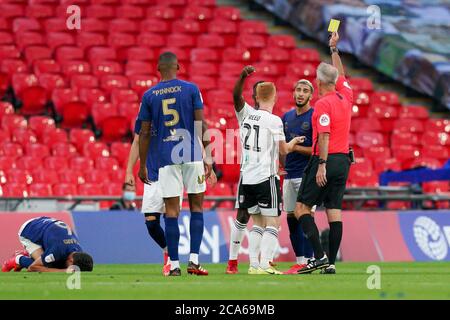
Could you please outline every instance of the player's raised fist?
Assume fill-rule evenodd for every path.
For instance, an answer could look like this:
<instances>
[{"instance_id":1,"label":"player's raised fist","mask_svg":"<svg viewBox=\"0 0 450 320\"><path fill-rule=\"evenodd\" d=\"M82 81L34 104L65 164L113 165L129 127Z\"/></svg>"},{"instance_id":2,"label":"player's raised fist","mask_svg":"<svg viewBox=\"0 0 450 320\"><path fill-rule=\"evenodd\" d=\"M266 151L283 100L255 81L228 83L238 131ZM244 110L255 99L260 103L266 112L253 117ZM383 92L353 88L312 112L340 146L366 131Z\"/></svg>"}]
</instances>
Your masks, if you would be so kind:
<instances>
[{"instance_id":1,"label":"player's raised fist","mask_svg":"<svg viewBox=\"0 0 450 320\"><path fill-rule=\"evenodd\" d=\"M329 41L329 47L336 47L339 40L339 37L338 32L333 32Z\"/></svg>"},{"instance_id":2,"label":"player's raised fist","mask_svg":"<svg viewBox=\"0 0 450 320\"><path fill-rule=\"evenodd\" d=\"M249 65L250 66L245 66L242 71L241 76L245 78L246 77L247 77L251 74L256 71L254 67Z\"/></svg>"}]
</instances>

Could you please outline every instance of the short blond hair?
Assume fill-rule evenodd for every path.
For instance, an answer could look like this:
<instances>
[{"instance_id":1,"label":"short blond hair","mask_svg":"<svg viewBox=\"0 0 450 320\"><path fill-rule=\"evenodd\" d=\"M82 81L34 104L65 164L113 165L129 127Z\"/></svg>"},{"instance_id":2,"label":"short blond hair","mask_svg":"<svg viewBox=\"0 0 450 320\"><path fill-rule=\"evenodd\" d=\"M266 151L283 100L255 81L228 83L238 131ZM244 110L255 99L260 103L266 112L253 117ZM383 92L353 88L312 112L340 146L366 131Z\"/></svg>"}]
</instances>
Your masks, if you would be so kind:
<instances>
[{"instance_id":1,"label":"short blond hair","mask_svg":"<svg viewBox=\"0 0 450 320\"><path fill-rule=\"evenodd\" d=\"M274 83L270 82L263 82L258 85L256 89L256 96L257 100L263 102L267 102L271 100L275 97L276 93L276 88Z\"/></svg>"}]
</instances>

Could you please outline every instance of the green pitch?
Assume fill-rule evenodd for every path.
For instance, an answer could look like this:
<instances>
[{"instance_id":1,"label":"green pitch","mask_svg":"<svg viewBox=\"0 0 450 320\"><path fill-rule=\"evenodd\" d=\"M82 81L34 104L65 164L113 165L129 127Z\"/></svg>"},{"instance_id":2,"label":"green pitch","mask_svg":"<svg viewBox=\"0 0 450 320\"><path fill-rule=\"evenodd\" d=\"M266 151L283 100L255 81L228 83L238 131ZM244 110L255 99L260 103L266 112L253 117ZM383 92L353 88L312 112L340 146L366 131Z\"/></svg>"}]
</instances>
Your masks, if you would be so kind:
<instances>
[{"instance_id":1,"label":"green pitch","mask_svg":"<svg viewBox=\"0 0 450 320\"><path fill-rule=\"evenodd\" d=\"M18 273L0 273L0 299L284 299L450 299L450 263L373 263L381 268L381 290L368 290L367 285L368 275L367 268L371 263L339 263L337 267L338 275L322 275L317 272L309 275L251 276L245 274L248 264L240 264L241 275L224 275L225 265L205 265L211 274L206 277L190 276L186 274L184 264L182 277L168 278L161 276L161 265L97 265L92 273L81 274L81 290L70 290L66 288L67 274L42 274L22 272ZM287 269L290 265L283 263L277 267L281 270Z\"/></svg>"}]
</instances>

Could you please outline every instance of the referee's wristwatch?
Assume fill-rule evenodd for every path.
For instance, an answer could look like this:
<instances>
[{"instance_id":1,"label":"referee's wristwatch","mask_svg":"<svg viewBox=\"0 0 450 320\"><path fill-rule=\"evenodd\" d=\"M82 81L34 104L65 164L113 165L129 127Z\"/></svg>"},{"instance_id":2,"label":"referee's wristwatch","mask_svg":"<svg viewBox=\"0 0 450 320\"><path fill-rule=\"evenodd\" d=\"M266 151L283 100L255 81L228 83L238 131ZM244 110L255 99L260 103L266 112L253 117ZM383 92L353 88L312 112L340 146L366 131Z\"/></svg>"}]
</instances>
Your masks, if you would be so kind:
<instances>
[{"instance_id":1,"label":"referee's wristwatch","mask_svg":"<svg viewBox=\"0 0 450 320\"><path fill-rule=\"evenodd\" d=\"M327 161L323 159L319 159L319 163L318 161L319 165L322 164L326 164L327 162Z\"/></svg>"}]
</instances>

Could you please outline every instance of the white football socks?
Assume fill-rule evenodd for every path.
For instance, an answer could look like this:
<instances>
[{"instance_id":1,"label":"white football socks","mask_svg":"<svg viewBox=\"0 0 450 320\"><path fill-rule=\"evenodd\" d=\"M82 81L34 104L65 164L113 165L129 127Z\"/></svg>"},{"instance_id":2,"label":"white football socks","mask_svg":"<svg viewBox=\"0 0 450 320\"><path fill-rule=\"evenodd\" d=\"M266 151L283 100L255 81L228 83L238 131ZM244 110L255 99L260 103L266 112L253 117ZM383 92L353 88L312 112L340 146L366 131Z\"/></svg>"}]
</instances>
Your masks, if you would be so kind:
<instances>
[{"instance_id":1,"label":"white football socks","mask_svg":"<svg viewBox=\"0 0 450 320\"><path fill-rule=\"evenodd\" d=\"M200 255L194 253L190 253L189 261L190 261L197 265L199 264L198 260L198 256Z\"/></svg>"},{"instance_id":2,"label":"white football socks","mask_svg":"<svg viewBox=\"0 0 450 320\"><path fill-rule=\"evenodd\" d=\"M229 260L237 260L242 241L245 234L246 224L243 224L236 220L233 221L235 222L231 225L230 229L230 243Z\"/></svg>"},{"instance_id":3,"label":"white football socks","mask_svg":"<svg viewBox=\"0 0 450 320\"><path fill-rule=\"evenodd\" d=\"M251 230L249 238L249 252L250 266L254 268L258 268L259 266L259 257L261 245L261 241L263 237L264 230L261 226L254 225L252 229Z\"/></svg>"},{"instance_id":4,"label":"white football socks","mask_svg":"<svg viewBox=\"0 0 450 320\"><path fill-rule=\"evenodd\" d=\"M264 231L261 242L261 259L260 266L262 269L266 269L270 267L270 261L273 259L274 253L278 244L278 229L274 227L267 226Z\"/></svg>"},{"instance_id":5,"label":"white football socks","mask_svg":"<svg viewBox=\"0 0 450 320\"><path fill-rule=\"evenodd\" d=\"M179 261L171 261L171 265L170 270L173 270L177 268L181 268L180 267Z\"/></svg>"}]
</instances>

